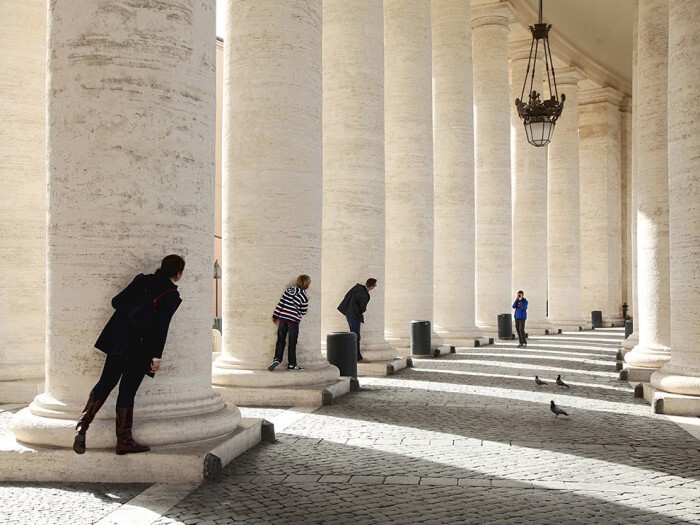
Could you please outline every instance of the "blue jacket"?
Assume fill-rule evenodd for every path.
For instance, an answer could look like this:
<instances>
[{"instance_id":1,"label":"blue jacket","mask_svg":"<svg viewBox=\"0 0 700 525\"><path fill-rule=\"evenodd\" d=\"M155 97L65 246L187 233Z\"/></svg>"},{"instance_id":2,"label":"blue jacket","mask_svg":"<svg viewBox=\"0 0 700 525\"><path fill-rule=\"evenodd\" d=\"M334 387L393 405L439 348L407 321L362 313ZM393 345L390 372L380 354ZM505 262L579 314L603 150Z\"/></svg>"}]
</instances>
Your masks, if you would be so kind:
<instances>
[{"instance_id":1,"label":"blue jacket","mask_svg":"<svg viewBox=\"0 0 700 525\"><path fill-rule=\"evenodd\" d=\"M511 308L515 309L514 316L515 320L523 320L527 319L527 311L528 303L527 299L524 298L520 300L516 299Z\"/></svg>"}]
</instances>

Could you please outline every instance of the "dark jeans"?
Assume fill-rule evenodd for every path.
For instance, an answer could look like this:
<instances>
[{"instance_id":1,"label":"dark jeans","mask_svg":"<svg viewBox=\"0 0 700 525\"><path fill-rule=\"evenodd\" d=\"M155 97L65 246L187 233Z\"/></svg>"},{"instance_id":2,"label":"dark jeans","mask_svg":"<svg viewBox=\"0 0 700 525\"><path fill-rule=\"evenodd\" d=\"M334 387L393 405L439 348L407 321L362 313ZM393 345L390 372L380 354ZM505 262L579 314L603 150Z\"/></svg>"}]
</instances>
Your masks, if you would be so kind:
<instances>
[{"instance_id":1,"label":"dark jeans","mask_svg":"<svg viewBox=\"0 0 700 525\"><path fill-rule=\"evenodd\" d=\"M116 408L133 408L136 394L149 366L150 360L138 351L143 348L137 347L129 350L121 355L107 355L101 376L97 383L92 390L95 400L106 399L119 383L119 391L116 404Z\"/></svg>"},{"instance_id":2,"label":"dark jeans","mask_svg":"<svg viewBox=\"0 0 700 525\"><path fill-rule=\"evenodd\" d=\"M361 340L360 332L362 323L359 321L346 316L346 317L350 331L356 334L357 342L357 361L362 359L360 348L360 338Z\"/></svg>"},{"instance_id":3,"label":"dark jeans","mask_svg":"<svg viewBox=\"0 0 700 525\"><path fill-rule=\"evenodd\" d=\"M289 336L288 356L288 365L296 365L296 349L299 331L299 326L282 321L278 321L277 339L274 359L281 362L283 358L286 338Z\"/></svg>"},{"instance_id":4,"label":"dark jeans","mask_svg":"<svg viewBox=\"0 0 700 525\"><path fill-rule=\"evenodd\" d=\"M526 319L521 319L523 320L515 320L515 324L520 344L525 344L527 343L526 338L525 325Z\"/></svg>"}]
</instances>

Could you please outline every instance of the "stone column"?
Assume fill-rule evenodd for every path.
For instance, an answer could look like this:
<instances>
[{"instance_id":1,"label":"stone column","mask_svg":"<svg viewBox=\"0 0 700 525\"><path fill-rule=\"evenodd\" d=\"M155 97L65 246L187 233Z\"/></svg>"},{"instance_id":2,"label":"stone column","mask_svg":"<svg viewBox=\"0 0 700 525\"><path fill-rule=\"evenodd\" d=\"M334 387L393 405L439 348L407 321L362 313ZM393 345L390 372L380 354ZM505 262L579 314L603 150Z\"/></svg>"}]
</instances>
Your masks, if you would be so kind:
<instances>
[{"instance_id":1,"label":"stone column","mask_svg":"<svg viewBox=\"0 0 700 525\"><path fill-rule=\"evenodd\" d=\"M547 220L547 229L549 320L558 328L566 330L577 330L591 326L591 321L581 318L580 297L581 276L580 257L580 220L578 114L578 82L584 78L579 69L570 67L557 69L557 84L559 92L567 96L562 116L558 119L554 136L548 147Z\"/></svg>"},{"instance_id":2,"label":"stone column","mask_svg":"<svg viewBox=\"0 0 700 525\"><path fill-rule=\"evenodd\" d=\"M431 48L431 21L430 0L384 0L385 33L385 145L386 173L386 334L388 340L398 346L408 346L411 320L433 320L434 273L433 170Z\"/></svg>"},{"instance_id":3,"label":"stone column","mask_svg":"<svg viewBox=\"0 0 700 525\"><path fill-rule=\"evenodd\" d=\"M116 9L113 2L50 2L49 7L48 121L47 358L45 393L36 397L30 407L16 414L12 427L18 441L36 445L71 447L77 418L102 368L105 356L92 346L113 311L109 301L140 272L153 272L167 253L181 253L188 263L180 286L183 302L171 324L161 370L153 381L146 377L136 400L134 436L151 446L190 443L223 436L238 428L240 410L226 404L211 388L211 269L212 265L215 96L214 1L193 0L174 4L140 4ZM106 448L114 445L114 392L89 429L89 448Z\"/></svg>"},{"instance_id":4,"label":"stone column","mask_svg":"<svg viewBox=\"0 0 700 525\"><path fill-rule=\"evenodd\" d=\"M384 339L384 295L386 288L384 269L384 17L382 2L375 0L361 0L351 3L341 0L326 0L323 4L323 284L321 331L323 339L330 332L348 332L348 324L337 308L346 292L356 283L363 283L371 276L379 281L376 289L372 292L362 328L362 356L365 361L387 361L397 356Z\"/></svg>"},{"instance_id":5,"label":"stone column","mask_svg":"<svg viewBox=\"0 0 700 525\"><path fill-rule=\"evenodd\" d=\"M671 358L669 243L668 150L665 126L658 126L658 122L667 123L667 100L665 96L658 97L660 92L665 93L668 82L668 2L664 0L650 0L639 3L638 27L638 74L637 161L637 280L638 322L639 344L624 356L627 367L633 369L644 368L628 379L647 381L653 369L659 368Z\"/></svg>"},{"instance_id":6,"label":"stone column","mask_svg":"<svg viewBox=\"0 0 700 525\"><path fill-rule=\"evenodd\" d=\"M512 103L508 89L508 24L515 21L515 15L508 3L479 2L484 5L472 5L472 34L474 65L474 85L475 129L474 150L476 181L476 325L486 332L493 333L498 329L498 313L513 313L512 266L512 215L510 165L510 107Z\"/></svg>"},{"instance_id":7,"label":"stone column","mask_svg":"<svg viewBox=\"0 0 700 525\"><path fill-rule=\"evenodd\" d=\"M697 58L700 53L700 35L697 30L700 25L700 4L694 0L671 0L669 7L668 70L668 140L670 280L671 284L671 360L651 376L651 385L665 392L700 397L700 327L697 316L700 306L700 273L697 268L700 254L700 159L698 155L700 131L700 110L697 101L700 96L700 65ZM684 415L700 415L700 399L694 397L692 408L684 405L679 412ZM665 121L660 121L662 128ZM640 312L643 307L640 301Z\"/></svg>"},{"instance_id":8,"label":"stone column","mask_svg":"<svg viewBox=\"0 0 700 525\"><path fill-rule=\"evenodd\" d=\"M473 85L471 45L471 14L470 1L432 0L433 134L434 138L435 204L435 294L434 302L435 330L447 343L472 346L484 336L475 324L475 302L474 279L475 266L474 183L474 159L473 152L474 136L472 95Z\"/></svg>"},{"instance_id":9,"label":"stone column","mask_svg":"<svg viewBox=\"0 0 700 525\"><path fill-rule=\"evenodd\" d=\"M527 332L533 334L545 334L554 328L547 318L546 312L547 292L547 167L546 148L535 147L528 143L522 121L518 115L514 100L523 97L527 100L528 93L522 94L523 81L525 80L532 39L517 41L510 44L510 87L511 135L513 252L512 257L513 286L511 304L515 298L515 292L522 288L528 301ZM537 81L542 85L544 70L544 52L538 55ZM545 89L542 99L548 99L550 95Z\"/></svg>"},{"instance_id":10,"label":"stone column","mask_svg":"<svg viewBox=\"0 0 700 525\"><path fill-rule=\"evenodd\" d=\"M294 387L327 383L339 379L338 369L329 365L321 353L321 223L322 219L321 28L322 11L320 0L302 3L273 0L263 2L249 1L227 3L224 58L225 64L223 134L223 303L223 335L222 354L214 363L213 380L216 385L258 388L257 403L276 404L281 401L272 387ZM270 319L281 294L301 274L310 275L309 308L300 325L297 362L307 370L302 373L286 370L286 365L271 373L266 369L273 359L277 325Z\"/></svg>"},{"instance_id":11,"label":"stone column","mask_svg":"<svg viewBox=\"0 0 700 525\"><path fill-rule=\"evenodd\" d=\"M43 390L45 341L45 278L46 268L45 245L46 233L45 132L46 0L7 0L0 5L0 53L3 57L0 78L0 137L0 208L2 215L0 222L0 272L3 276L0 286L0 317L2 324L0 331L0 403L28 403Z\"/></svg>"},{"instance_id":12,"label":"stone column","mask_svg":"<svg viewBox=\"0 0 700 525\"><path fill-rule=\"evenodd\" d=\"M621 255L621 267L622 301L628 305L627 312L628 317L632 314L634 301L633 292L632 251L633 247L632 240L632 169L632 101L627 95L620 104L621 120L621 196L621 218L622 232Z\"/></svg>"},{"instance_id":13,"label":"stone column","mask_svg":"<svg viewBox=\"0 0 700 525\"><path fill-rule=\"evenodd\" d=\"M624 95L611 88L601 88L579 92L579 163L581 220L581 315L585 318L591 316L591 310L601 310L604 326L622 326L622 244L621 205L622 201L621 184L621 123L620 104Z\"/></svg>"},{"instance_id":14,"label":"stone column","mask_svg":"<svg viewBox=\"0 0 700 525\"><path fill-rule=\"evenodd\" d=\"M631 314L633 321L633 332L622 343L619 355L623 357L628 352L639 343L638 329L637 274L636 254L637 248L637 218L636 214L637 196L637 183L638 179L637 170L637 154L638 150L637 139L637 120L639 72L638 61L638 23L639 1L635 0L633 10L633 61L631 130L630 191L629 216L630 239L629 254L630 286L629 293L631 309Z\"/></svg>"}]
</instances>

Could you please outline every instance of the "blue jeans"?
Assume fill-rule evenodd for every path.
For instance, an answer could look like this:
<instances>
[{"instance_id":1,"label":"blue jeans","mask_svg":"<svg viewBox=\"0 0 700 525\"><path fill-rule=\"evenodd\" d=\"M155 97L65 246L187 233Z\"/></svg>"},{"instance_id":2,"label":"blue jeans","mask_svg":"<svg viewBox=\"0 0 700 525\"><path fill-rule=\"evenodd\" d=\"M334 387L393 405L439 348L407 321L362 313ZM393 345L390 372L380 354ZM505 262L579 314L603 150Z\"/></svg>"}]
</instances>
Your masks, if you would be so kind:
<instances>
[{"instance_id":1,"label":"blue jeans","mask_svg":"<svg viewBox=\"0 0 700 525\"><path fill-rule=\"evenodd\" d=\"M346 317L350 331L356 334L357 342L357 360L361 360L362 356L360 350L360 338L361 340L360 332L362 323L359 321L346 316Z\"/></svg>"},{"instance_id":2,"label":"blue jeans","mask_svg":"<svg viewBox=\"0 0 700 525\"><path fill-rule=\"evenodd\" d=\"M289 339L288 356L288 365L296 365L296 349L299 331L299 326L282 321L278 321L277 339L274 359L280 362L282 361L284 353L285 343L288 335Z\"/></svg>"}]
</instances>

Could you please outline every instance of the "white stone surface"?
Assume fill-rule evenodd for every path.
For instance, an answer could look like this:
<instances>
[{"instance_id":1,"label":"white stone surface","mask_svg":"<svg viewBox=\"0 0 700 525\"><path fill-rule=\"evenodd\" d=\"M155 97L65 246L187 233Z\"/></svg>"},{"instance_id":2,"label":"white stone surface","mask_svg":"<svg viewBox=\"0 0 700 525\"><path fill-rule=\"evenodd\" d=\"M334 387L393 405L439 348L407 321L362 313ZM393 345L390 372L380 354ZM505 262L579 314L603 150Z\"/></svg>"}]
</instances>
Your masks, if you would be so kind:
<instances>
[{"instance_id":1,"label":"white stone surface","mask_svg":"<svg viewBox=\"0 0 700 525\"><path fill-rule=\"evenodd\" d=\"M621 136L621 120L620 105L623 95L612 88L601 88L581 91L578 98L579 126L580 223L581 232L581 316L587 318L593 310L601 311L604 326L622 326L622 245Z\"/></svg>"},{"instance_id":2,"label":"white stone surface","mask_svg":"<svg viewBox=\"0 0 700 525\"><path fill-rule=\"evenodd\" d=\"M409 342L411 320L433 321L434 247L433 169L431 51L431 21L430 0L384 0L385 84L386 248L386 263L385 328L387 340L396 347Z\"/></svg>"},{"instance_id":3,"label":"white stone surface","mask_svg":"<svg viewBox=\"0 0 700 525\"><path fill-rule=\"evenodd\" d=\"M339 372L321 355L321 222L322 218L321 37L321 0L316 0L302 5L278 0L262 2L252 1L227 3L224 58L223 175L223 280L223 334L222 355L214 362L213 383L236 387L274 387L322 384L338 380ZM277 325L270 319L281 294L301 273L311 276L308 312L301 322L296 362L308 369L302 373L278 369L274 374L266 370L274 355Z\"/></svg>"},{"instance_id":4,"label":"white stone surface","mask_svg":"<svg viewBox=\"0 0 700 525\"><path fill-rule=\"evenodd\" d=\"M161 370L154 380L145 378L136 400L134 431L136 439L152 446L181 444L221 437L235 431L241 416L236 407L230 407L211 389L211 259L213 231L214 127L214 0L192 0L173 4L134 4L115 11L107 3L49 3L48 130L48 226L47 365L46 392L14 417L12 427L18 442L71 448L76 420L101 370L105 356L92 346L113 311L109 301L139 272L154 272L165 254L181 253L188 263L180 286L183 302L172 321ZM114 445L114 392L89 429L88 448L108 448Z\"/></svg>"},{"instance_id":5,"label":"white stone surface","mask_svg":"<svg viewBox=\"0 0 700 525\"><path fill-rule=\"evenodd\" d=\"M622 301L628 305L627 316L631 316L634 308L633 281L634 274L632 270L633 262L632 253L634 248L632 229L632 217L637 215L632 211L632 165L633 105L630 97L625 97L620 106L621 118L621 230L622 243L621 248L621 271Z\"/></svg>"},{"instance_id":6,"label":"white stone surface","mask_svg":"<svg viewBox=\"0 0 700 525\"><path fill-rule=\"evenodd\" d=\"M571 67L557 69L557 83L559 92L567 95L562 115L557 122L554 137L548 148L547 219L548 281L548 319L558 328L569 330L592 326L590 319L586 320L580 316L580 288L581 284L580 247L579 149L578 134L578 83L583 79L581 70Z\"/></svg>"},{"instance_id":7,"label":"white stone surface","mask_svg":"<svg viewBox=\"0 0 700 525\"><path fill-rule=\"evenodd\" d=\"M363 358L368 361L392 360L397 354L384 339L385 260L384 107L384 34L382 2L374 0L326 0L323 4L323 239L322 315L321 330L323 341L329 332L349 331L346 319L337 309L346 292L357 283L364 284L369 277L378 279L378 287L371 292L371 298L361 330L361 349Z\"/></svg>"},{"instance_id":8,"label":"white stone surface","mask_svg":"<svg viewBox=\"0 0 700 525\"><path fill-rule=\"evenodd\" d=\"M528 64L532 39L515 41L510 44L510 87L512 212L513 236L511 305L515 299L517 290L523 290L528 301L526 330L531 333L554 329L546 317L547 288L547 148L535 147L528 143L522 120L519 117L514 102L515 98L524 98L527 102L528 86L523 95L523 81L527 75L529 86L532 70L528 76ZM543 51L538 54L536 85L544 100L551 96L546 86L540 90L545 72Z\"/></svg>"},{"instance_id":9,"label":"white stone surface","mask_svg":"<svg viewBox=\"0 0 700 525\"><path fill-rule=\"evenodd\" d=\"M0 403L29 402L43 390L45 339L46 204L45 197L45 136L46 0L7 0L0 3L0 50L2 69L0 76L0 170L0 208L2 215L0 222L0 272L3 277L0 286L0 317L2 324L0 331Z\"/></svg>"},{"instance_id":10,"label":"white stone surface","mask_svg":"<svg viewBox=\"0 0 700 525\"><path fill-rule=\"evenodd\" d=\"M700 326L697 317L700 306L700 208L697 203L700 196L700 108L697 103L700 92L700 64L696 58L700 53L700 35L697 30L700 23L700 3L690 0L671 0L669 10L669 36L668 83L669 87L668 126L669 226L671 308L671 360L651 376L651 382L654 387L670 393L700 396ZM693 415L700 414L697 403Z\"/></svg>"},{"instance_id":11,"label":"white stone surface","mask_svg":"<svg viewBox=\"0 0 700 525\"><path fill-rule=\"evenodd\" d=\"M485 6L472 6L472 24L475 124L475 143L476 247L475 251L476 285L476 325L488 334L497 331L497 316L502 313L512 313L512 223L510 144L510 105L508 52L507 39L509 31L508 24L516 19L508 3L499 3Z\"/></svg>"},{"instance_id":12,"label":"white stone surface","mask_svg":"<svg viewBox=\"0 0 700 525\"><path fill-rule=\"evenodd\" d=\"M671 343L669 249L668 153L665 128L658 129L656 125L659 121L666 122L667 106L666 97L658 97L659 89L665 92L668 81L668 2L664 0L651 0L639 3L638 26L638 97L636 129L638 146L636 172L638 177L636 203L637 229L637 290L639 343L631 352L625 355L625 362L635 367L658 368L671 359L670 347Z\"/></svg>"},{"instance_id":13,"label":"white stone surface","mask_svg":"<svg viewBox=\"0 0 700 525\"><path fill-rule=\"evenodd\" d=\"M433 110L435 218L434 226L435 240L434 263L435 267L434 302L434 330L447 344L466 344L482 337L482 332L475 325L475 227L474 162L473 147L474 141L471 18L470 1L432 0L432 42Z\"/></svg>"}]
</instances>

